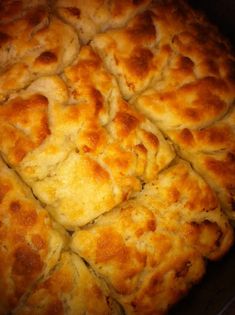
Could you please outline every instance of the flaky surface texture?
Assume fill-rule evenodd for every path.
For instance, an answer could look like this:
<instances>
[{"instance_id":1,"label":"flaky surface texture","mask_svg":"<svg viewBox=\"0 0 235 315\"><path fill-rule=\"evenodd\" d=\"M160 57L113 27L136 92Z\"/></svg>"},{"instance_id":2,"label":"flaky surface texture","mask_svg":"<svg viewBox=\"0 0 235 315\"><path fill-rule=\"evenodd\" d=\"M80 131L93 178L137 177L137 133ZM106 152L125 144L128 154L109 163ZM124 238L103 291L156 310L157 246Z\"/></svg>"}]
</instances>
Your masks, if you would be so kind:
<instances>
[{"instance_id":1,"label":"flaky surface texture","mask_svg":"<svg viewBox=\"0 0 235 315\"><path fill-rule=\"evenodd\" d=\"M0 254L1 258L0 263L0 315L5 314L10 310L16 306L22 296L34 283L39 278L56 264L60 256L60 252L66 243L66 236L62 229L57 228L50 219L48 213L39 204L35 199L28 188L18 177L15 173L11 170L0 159L0 223Z\"/></svg>"},{"instance_id":2,"label":"flaky surface texture","mask_svg":"<svg viewBox=\"0 0 235 315\"><path fill-rule=\"evenodd\" d=\"M235 218L235 60L231 46L200 12L192 10L185 1L177 0L19 0L1 0L0 5L0 315L78 315L82 314L97 315L164 315L204 276L207 260L220 260L232 246L234 237L231 223Z\"/></svg>"},{"instance_id":3,"label":"flaky surface texture","mask_svg":"<svg viewBox=\"0 0 235 315\"><path fill-rule=\"evenodd\" d=\"M119 314L119 308L111 298L106 294L102 290L99 283L85 264L77 255L65 251L61 256L61 258L57 265L53 268L49 275L39 282L37 284L31 291L29 295L23 303L17 307L13 314L18 315L29 315L33 314L38 315L64 314L73 315L81 315L85 314L90 315L102 315Z\"/></svg>"}]
</instances>

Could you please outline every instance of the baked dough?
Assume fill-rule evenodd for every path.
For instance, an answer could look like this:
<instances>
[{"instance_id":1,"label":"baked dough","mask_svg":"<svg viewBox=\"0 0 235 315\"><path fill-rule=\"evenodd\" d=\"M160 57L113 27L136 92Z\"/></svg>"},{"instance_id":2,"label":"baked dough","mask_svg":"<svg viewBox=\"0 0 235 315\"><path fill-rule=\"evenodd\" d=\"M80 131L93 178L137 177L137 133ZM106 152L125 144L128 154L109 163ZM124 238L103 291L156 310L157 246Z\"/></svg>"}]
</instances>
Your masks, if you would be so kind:
<instances>
[{"instance_id":1,"label":"baked dough","mask_svg":"<svg viewBox=\"0 0 235 315\"><path fill-rule=\"evenodd\" d=\"M182 0L94 0L90 1L72 0L3 0L0 4L0 279L0 315L23 315L82 314L163 315L204 276L207 260L220 260L232 246L234 238L231 222L235 219L235 82L234 78L235 58L229 44L200 12L194 11Z\"/></svg>"},{"instance_id":2,"label":"baked dough","mask_svg":"<svg viewBox=\"0 0 235 315\"><path fill-rule=\"evenodd\" d=\"M145 185L144 189L133 199L122 204L117 208L99 218L93 223L74 233L71 247L84 258L109 285L111 291L124 308L126 314L162 314L167 311L168 307L177 301L180 295L186 293L193 283L199 281L204 271L204 257L214 260L224 255L232 243L233 231L219 207L215 196L209 187L192 169L189 164L183 161L177 161L175 165L160 173L158 179Z\"/></svg>"},{"instance_id":3,"label":"baked dough","mask_svg":"<svg viewBox=\"0 0 235 315\"><path fill-rule=\"evenodd\" d=\"M165 139L157 127L140 114L121 98L115 79L105 70L99 57L93 51L91 47L85 46L81 49L79 57L71 67L65 69L64 75L67 85L57 76L40 78L32 83L29 87L18 96L3 104L0 109L0 123L4 136L0 142L0 146L5 157L10 164L16 167L19 173L32 188L36 196L47 205L48 209L57 220L69 229L74 229L91 221L101 214L109 210L142 188L142 182L147 182L153 179L159 172L171 162L175 155L173 148Z\"/></svg>"},{"instance_id":4,"label":"baked dough","mask_svg":"<svg viewBox=\"0 0 235 315\"><path fill-rule=\"evenodd\" d=\"M224 117L210 126L197 130L191 130L187 128L183 128L182 130L169 130L168 133L171 138L178 144L180 152L193 163L194 167L202 174L214 189L219 197L223 208L231 219L235 219L234 208L234 201L235 161L234 157L235 147L235 131L234 127L235 123L235 112L233 107Z\"/></svg>"},{"instance_id":5,"label":"baked dough","mask_svg":"<svg viewBox=\"0 0 235 315\"><path fill-rule=\"evenodd\" d=\"M81 315L85 314L90 315L108 315L112 314L116 315L121 313L119 306L110 297L105 289L105 286L102 287L97 278L92 273L82 260L82 259L73 253L65 252L61 255L60 260L50 273L42 280L41 280L25 299L21 303L13 313L16 315L29 315L33 314L38 315L44 315L55 314L60 315L64 314L69 315Z\"/></svg>"},{"instance_id":6,"label":"baked dough","mask_svg":"<svg viewBox=\"0 0 235 315\"><path fill-rule=\"evenodd\" d=\"M39 76L61 72L63 68L72 62L79 50L79 41L74 30L70 26L63 23L56 17L51 15L46 7L41 4L28 9L23 16L6 23L0 19L0 58L1 62L0 67L0 100L4 99L11 93L25 87L32 81Z\"/></svg>"},{"instance_id":7,"label":"baked dough","mask_svg":"<svg viewBox=\"0 0 235 315\"><path fill-rule=\"evenodd\" d=\"M68 23L74 26L77 31L82 42L86 44L98 33L103 32L110 28L118 28L126 24L128 20L129 20L138 13L146 9L147 5L152 1L148 0L136 1L127 0L123 1L117 0L112 1L102 0L90 0L88 5L84 1L80 0L58 0L55 5L57 13L58 13L60 17Z\"/></svg>"},{"instance_id":8,"label":"baked dough","mask_svg":"<svg viewBox=\"0 0 235 315\"><path fill-rule=\"evenodd\" d=\"M35 282L39 278L50 271L58 261L62 248L67 244L67 237L65 232L62 227L58 227L56 223L52 222L48 214L33 196L30 190L20 179L13 170L10 170L0 159L0 256L1 257L0 264L0 314L4 315L16 306L20 299Z\"/></svg>"},{"instance_id":9,"label":"baked dough","mask_svg":"<svg viewBox=\"0 0 235 315\"><path fill-rule=\"evenodd\" d=\"M71 246L78 253L92 266L99 276L103 277L108 284L113 295L122 305L126 314L161 314L167 310L168 306L176 302L181 295L186 293L193 283L198 282L204 273L204 260L198 251L192 247L188 246L182 237L174 231L169 230L167 226L167 221L158 216L152 206L147 206L138 197L133 200L128 201L112 211L97 219L94 223L76 232L73 238Z\"/></svg>"},{"instance_id":10,"label":"baked dough","mask_svg":"<svg viewBox=\"0 0 235 315\"><path fill-rule=\"evenodd\" d=\"M169 230L180 235L184 238L185 242L194 247L203 255L211 260L215 260L223 256L231 245L233 238L233 232L231 227L229 227L226 216L221 211L218 200L208 184L193 170L189 163L182 160L177 160L174 164L162 172L156 180L146 184L143 191L137 196L145 205L151 207L158 216L162 216Z\"/></svg>"}]
</instances>

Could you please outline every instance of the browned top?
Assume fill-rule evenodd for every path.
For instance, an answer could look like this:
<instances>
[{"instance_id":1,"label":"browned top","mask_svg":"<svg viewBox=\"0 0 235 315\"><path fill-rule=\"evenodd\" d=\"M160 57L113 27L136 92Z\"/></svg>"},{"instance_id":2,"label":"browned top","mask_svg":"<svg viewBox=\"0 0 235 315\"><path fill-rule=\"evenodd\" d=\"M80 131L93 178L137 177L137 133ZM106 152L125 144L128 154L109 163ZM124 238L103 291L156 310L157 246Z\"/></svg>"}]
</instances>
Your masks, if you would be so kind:
<instances>
[{"instance_id":1,"label":"browned top","mask_svg":"<svg viewBox=\"0 0 235 315\"><path fill-rule=\"evenodd\" d=\"M75 1L71 0L57 0L55 4L58 13L65 21L74 26L78 33L80 38L84 44L88 43L92 38L96 34L110 28L116 27L120 27L126 24L127 21L138 13L143 11L151 1L149 0L116 0L109 2L102 0L90 0L88 6L84 1L78 0Z\"/></svg>"},{"instance_id":2,"label":"browned top","mask_svg":"<svg viewBox=\"0 0 235 315\"><path fill-rule=\"evenodd\" d=\"M13 21L7 22L3 24L0 23L0 101L14 91L25 87L36 78L42 75L58 73L66 66L72 62L79 49L78 39L74 30L57 18L49 14L47 6L42 6L43 2L36 0L31 2L27 1L19 3L25 8L18 17L18 12L15 12L17 18L12 17ZM14 1L9 1L9 8L14 7ZM0 13L4 14L4 10Z\"/></svg>"},{"instance_id":3,"label":"browned top","mask_svg":"<svg viewBox=\"0 0 235 315\"><path fill-rule=\"evenodd\" d=\"M10 101L6 105L0 107L0 117L1 133L0 144L3 148L3 153L7 154L10 163L17 164L31 151L40 145L50 133L48 122L48 100L42 95L34 95L29 98L23 99L19 97Z\"/></svg>"},{"instance_id":4,"label":"browned top","mask_svg":"<svg viewBox=\"0 0 235 315\"><path fill-rule=\"evenodd\" d=\"M18 304L17 315L122 314L112 297L121 304L127 314L162 315L188 291L191 285L199 281L204 272L205 259L218 260L227 252L233 243L233 231L228 220L235 220L235 57L229 44L202 14L191 9L184 0L89 0L0 0L0 159L0 198L0 297L0 315L8 314ZM89 265L84 264L71 250L60 255L66 236L63 227L70 231L71 246ZM36 202L25 182L36 197Z\"/></svg>"},{"instance_id":5,"label":"browned top","mask_svg":"<svg viewBox=\"0 0 235 315\"><path fill-rule=\"evenodd\" d=\"M68 86L68 90L63 81L56 77L40 78L21 95L3 104L0 109L0 124L4 135L0 141L0 149L10 164L15 166L26 181L33 189L38 198L47 205L56 219L69 228L75 229L77 225L86 224L92 219L109 210L141 189L141 180L149 181L174 158L174 151L158 129L148 120L125 101L121 97L114 77L107 72L99 56L88 46L84 46L73 65L65 69L64 78ZM69 98L60 97L69 91ZM69 100L70 104L63 104ZM92 193L99 190L99 194Z\"/></svg>"},{"instance_id":6,"label":"browned top","mask_svg":"<svg viewBox=\"0 0 235 315\"><path fill-rule=\"evenodd\" d=\"M234 218L234 200L235 160L234 158L235 154L235 132L234 126L235 120L234 109L232 109L221 119L210 126L197 130L193 130L186 128L179 130L169 130L168 132L170 136L180 147L182 153L190 159L198 170L209 182L219 195L224 209L231 218Z\"/></svg>"},{"instance_id":7,"label":"browned top","mask_svg":"<svg viewBox=\"0 0 235 315\"><path fill-rule=\"evenodd\" d=\"M67 252L63 253L59 262L54 270L32 290L30 295L25 303L14 313L18 315L29 315L37 311L37 315L62 315L67 314L67 304L77 314L82 314L85 312L96 315L109 315L114 314L111 309L112 307L112 300L104 294L97 279L89 270L82 260L76 255ZM108 304L108 299L110 300Z\"/></svg>"},{"instance_id":8,"label":"browned top","mask_svg":"<svg viewBox=\"0 0 235 315\"><path fill-rule=\"evenodd\" d=\"M188 164L179 160L175 165L162 172L157 180L145 185L143 191L130 201L124 203L110 212L99 218L92 224L75 233L72 242L72 248L90 263L93 268L109 283L110 287L127 312L146 314L163 314L167 309L169 304L176 302L182 293L187 291L191 283L198 280L203 272L202 255L211 259L218 259L226 252L233 242L233 231L218 205L218 201L210 188L191 168Z\"/></svg>"},{"instance_id":9,"label":"browned top","mask_svg":"<svg viewBox=\"0 0 235 315\"><path fill-rule=\"evenodd\" d=\"M187 245L179 235L166 230L164 221L151 210L136 200L124 204L119 208L101 218L93 225L76 233L72 243L72 248L88 261L91 265L109 284L110 288L114 295L122 304L126 312L146 314L160 314L168 309L168 303L173 303L177 301L182 291L186 292L190 286L190 283L197 281L203 273L204 269L203 261L198 253Z\"/></svg>"},{"instance_id":10,"label":"browned top","mask_svg":"<svg viewBox=\"0 0 235 315\"><path fill-rule=\"evenodd\" d=\"M11 21L18 19L27 14L30 9L39 5L43 6L47 4L47 0L34 0L30 1L14 0L2 0L0 4L0 24L5 24Z\"/></svg>"},{"instance_id":11,"label":"browned top","mask_svg":"<svg viewBox=\"0 0 235 315\"><path fill-rule=\"evenodd\" d=\"M53 266L58 258L58 255L62 246L62 240L53 229L47 213L41 209L36 200L34 200L30 192L11 170L8 169L1 160L0 165L0 243L1 241L0 254L1 258L0 263L0 296L1 314L5 314L3 310L7 311L16 306L20 298L43 273L46 268Z\"/></svg>"}]
</instances>

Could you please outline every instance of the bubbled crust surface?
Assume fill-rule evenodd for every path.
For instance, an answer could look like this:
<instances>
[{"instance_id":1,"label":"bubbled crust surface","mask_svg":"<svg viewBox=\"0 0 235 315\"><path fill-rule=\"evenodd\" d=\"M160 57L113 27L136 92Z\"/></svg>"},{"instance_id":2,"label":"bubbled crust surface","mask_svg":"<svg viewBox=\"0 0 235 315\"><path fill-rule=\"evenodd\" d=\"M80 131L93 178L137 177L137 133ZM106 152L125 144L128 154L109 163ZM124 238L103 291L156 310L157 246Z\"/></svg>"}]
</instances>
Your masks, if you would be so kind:
<instances>
[{"instance_id":1,"label":"bubbled crust surface","mask_svg":"<svg viewBox=\"0 0 235 315\"><path fill-rule=\"evenodd\" d=\"M199 282L205 271L205 261L221 259L233 244L233 230L228 220L234 220L235 144L235 113L234 109L235 81L234 70L235 58L229 44L201 13L193 11L183 0L135 0L119 1L93 0L88 2L77 0L3 0L0 4L0 154L4 161L0 162L0 275L3 280L0 284L0 314L5 315L16 307L15 314L107 314L161 315L186 294L193 284ZM61 254L62 247L69 241L70 249ZM69 231L67 236L63 227Z\"/></svg>"}]
</instances>

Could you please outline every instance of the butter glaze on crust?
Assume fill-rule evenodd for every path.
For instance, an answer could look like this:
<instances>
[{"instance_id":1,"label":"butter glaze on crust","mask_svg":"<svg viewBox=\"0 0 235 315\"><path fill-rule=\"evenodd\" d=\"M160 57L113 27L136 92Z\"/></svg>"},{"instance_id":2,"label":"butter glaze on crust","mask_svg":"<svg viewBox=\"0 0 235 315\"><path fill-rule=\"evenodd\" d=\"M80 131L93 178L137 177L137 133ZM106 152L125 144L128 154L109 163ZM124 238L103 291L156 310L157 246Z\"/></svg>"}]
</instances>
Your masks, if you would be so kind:
<instances>
[{"instance_id":1,"label":"butter glaze on crust","mask_svg":"<svg viewBox=\"0 0 235 315\"><path fill-rule=\"evenodd\" d=\"M0 285L0 314L3 315L16 306L22 296L42 275L47 273L57 262L59 258L61 250L64 247L66 238L63 230L58 228L51 220L46 211L40 207L39 203L35 200L29 189L18 177L15 173L11 170L0 159L0 251L0 276L1 280Z\"/></svg>"},{"instance_id":2,"label":"butter glaze on crust","mask_svg":"<svg viewBox=\"0 0 235 315\"><path fill-rule=\"evenodd\" d=\"M86 2L78 0L3 0L0 4L0 155L4 161L0 161L0 276L0 315L11 313L19 315L34 314L108 314L163 315L199 281L205 272L206 260L217 260L222 258L233 244L234 232L228 220L234 220L235 144L234 133L235 57L229 44L202 14L193 10L182 0L94 0ZM71 247L60 253L69 240ZM61 223L68 233L60 226L56 222Z\"/></svg>"}]
</instances>

